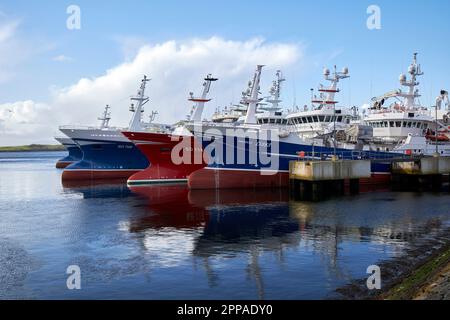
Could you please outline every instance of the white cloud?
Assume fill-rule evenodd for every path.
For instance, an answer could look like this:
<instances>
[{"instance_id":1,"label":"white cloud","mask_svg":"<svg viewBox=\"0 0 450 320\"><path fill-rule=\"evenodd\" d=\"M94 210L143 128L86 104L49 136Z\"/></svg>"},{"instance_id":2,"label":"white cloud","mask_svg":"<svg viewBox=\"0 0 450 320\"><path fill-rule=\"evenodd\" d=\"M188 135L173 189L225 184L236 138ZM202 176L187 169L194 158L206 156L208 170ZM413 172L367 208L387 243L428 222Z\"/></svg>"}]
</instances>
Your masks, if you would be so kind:
<instances>
[{"instance_id":1,"label":"white cloud","mask_svg":"<svg viewBox=\"0 0 450 320\"><path fill-rule=\"evenodd\" d=\"M30 100L11 103L0 104L0 145L13 145L31 143L38 143L48 141L52 123L54 123L55 119L52 113L52 107L46 104L40 103L36 103Z\"/></svg>"},{"instance_id":2,"label":"white cloud","mask_svg":"<svg viewBox=\"0 0 450 320\"><path fill-rule=\"evenodd\" d=\"M4 22L0 24L0 44L1 44L11 39L15 33L21 21L17 20L13 20L11 21Z\"/></svg>"},{"instance_id":3,"label":"white cloud","mask_svg":"<svg viewBox=\"0 0 450 320\"><path fill-rule=\"evenodd\" d=\"M94 78L83 78L73 85L54 91L48 104L28 104L19 108L27 113L26 120L47 127L46 137L51 142L51 136L59 124L94 124L106 103L112 106L112 125L126 126L131 116L128 110L129 104L129 96L135 94L141 79L144 74L153 79L149 84L147 93L151 100L146 106L147 115L152 110L159 111L157 122L172 123L185 118L192 106L187 100L189 91L199 93L205 75L211 73L220 79L211 89L212 100L208 105L206 115L210 115L217 106L224 106L232 102L237 103L257 64L265 64L261 90L265 93L274 75L275 70L291 68L303 57L303 46L297 43L269 43L259 38L243 41L231 41L216 37L206 39L196 39L185 41L169 41L154 45L145 45L140 48L134 58L108 70L104 74ZM0 118L3 122L3 129L15 127L4 123L17 123L22 118L18 115L13 121L7 118L9 114L2 112ZM30 125L31 130L23 130L22 141L32 142L35 136L29 132L37 128ZM0 136L0 145L7 143ZM47 119L45 114L50 115ZM40 113L44 113L42 118Z\"/></svg>"},{"instance_id":4,"label":"white cloud","mask_svg":"<svg viewBox=\"0 0 450 320\"><path fill-rule=\"evenodd\" d=\"M53 61L62 62L66 62L74 60L71 57L63 55L59 55L54 57L53 56Z\"/></svg>"}]
</instances>

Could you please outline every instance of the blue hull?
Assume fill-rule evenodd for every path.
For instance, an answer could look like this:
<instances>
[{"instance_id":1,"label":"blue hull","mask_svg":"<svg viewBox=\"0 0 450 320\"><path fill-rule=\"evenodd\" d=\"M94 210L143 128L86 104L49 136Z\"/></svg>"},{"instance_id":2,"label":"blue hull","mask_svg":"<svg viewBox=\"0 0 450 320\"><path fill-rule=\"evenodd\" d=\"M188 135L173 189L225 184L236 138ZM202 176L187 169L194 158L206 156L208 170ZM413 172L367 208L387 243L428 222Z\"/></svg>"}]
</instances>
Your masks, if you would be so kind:
<instances>
[{"instance_id":1,"label":"blue hull","mask_svg":"<svg viewBox=\"0 0 450 320\"><path fill-rule=\"evenodd\" d=\"M79 144L83 154L83 156L81 160L70 165L63 171L62 178L63 181L74 180L90 180L113 179L128 179L131 175L148 167L149 163L147 159L133 143L120 141L89 141L88 145L84 139L83 144Z\"/></svg>"},{"instance_id":2,"label":"blue hull","mask_svg":"<svg viewBox=\"0 0 450 320\"><path fill-rule=\"evenodd\" d=\"M269 147L264 147L258 154L267 153L272 162L262 161L258 156L256 160L250 158L250 145L259 145L266 142L258 139L245 139L245 161L238 162L237 149L244 150L239 148L235 138L233 148L229 149L230 143L215 142L216 148L211 148L211 160L208 169L226 170L247 171L272 170L279 172L289 172L289 163L290 161L299 159L299 153L304 152L305 158L324 159L322 160L330 159L334 154L334 148L326 147L322 147L300 144L296 144L278 141L279 150L272 151L269 140ZM337 148L335 153L340 159L351 160L378 160L372 162L371 173L390 173L391 165L389 160L403 155L390 152L366 151L355 151ZM203 147L206 148L213 143L207 139L203 139ZM226 153L231 151L235 154L230 155ZM260 150L253 147L252 150Z\"/></svg>"},{"instance_id":3,"label":"blue hull","mask_svg":"<svg viewBox=\"0 0 450 320\"><path fill-rule=\"evenodd\" d=\"M68 145L65 146L68 152L68 155L65 157L59 160L59 162L76 162L81 160L83 156L83 154L81 150L78 146L67 146Z\"/></svg>"}]
</instances>

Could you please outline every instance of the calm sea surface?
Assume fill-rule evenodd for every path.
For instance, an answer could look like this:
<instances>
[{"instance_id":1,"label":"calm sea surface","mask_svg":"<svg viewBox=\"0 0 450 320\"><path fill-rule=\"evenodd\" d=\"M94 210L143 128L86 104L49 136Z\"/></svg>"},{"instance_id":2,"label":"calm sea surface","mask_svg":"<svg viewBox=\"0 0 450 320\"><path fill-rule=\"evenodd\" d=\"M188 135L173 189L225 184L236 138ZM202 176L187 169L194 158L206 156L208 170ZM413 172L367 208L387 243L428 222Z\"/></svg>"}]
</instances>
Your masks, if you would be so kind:
<instances>
[{"instance_id":1,"label":"calm sea surface","mask_svg":"<svg viewBox=\"0 0 450 320\"><path fill-rule=\"evenodd\" d=\"M400 256L412 240L433 237L441 230L450 226L450 195L446 193L413 193L373 192L339 198L319 203L294 202L289 200L285 190L235 191L188 191L184 185L141 187L131 190L124 184L81 184L63 185L60 178L61 171L54 168L57 159L63 157L65 153L0 153L0 299L212 299L317 299L333 297L335 289L356 278L366 277L367 266ZM79 265L81 272L81 290L68 290L66 269L71 265Z\"/></svg>"}]
</instances>

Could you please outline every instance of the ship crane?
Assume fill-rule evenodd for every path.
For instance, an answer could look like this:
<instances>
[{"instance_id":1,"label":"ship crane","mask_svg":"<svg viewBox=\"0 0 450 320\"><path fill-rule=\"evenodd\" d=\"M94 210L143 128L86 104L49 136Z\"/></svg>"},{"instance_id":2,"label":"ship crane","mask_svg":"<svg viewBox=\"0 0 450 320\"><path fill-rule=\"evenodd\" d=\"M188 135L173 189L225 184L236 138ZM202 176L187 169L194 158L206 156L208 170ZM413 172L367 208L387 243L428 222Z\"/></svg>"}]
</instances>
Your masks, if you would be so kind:
<instances>
[{"instance_id":1,"label":"ship crane","mask_svg":"<svg viewBox=\"0 0 450 320\"><path fill-rule=\"evenodd\" d=\"M445 111L446 107L448 110L450 104L448 96L448 92L444 90L440 90L440 95L436 98L435 113L435 132L429 129L427 130L426 139L436 142L436 153L438 153L438 147L437 142L446 142L450 141L450 136L449 132L450 128L449 123L449 118L450 112L446 114L442 114L442 122L438 118L438 110L441 110L441 108Z\"/></svg>"},{"instance_id":2,"label":"ship crane","mask_svg":"<svg viewBox=\"0 0 450 320\"><path fill-rule=\"evenodd\" d=\"M155 120L156 116L157 114L158 116L158 111L152 111L150 115L149 116L149 123L151 123Z\"/></svg>"},{"instance_id":3,"label":"ship crane","mask_svg":"<svg viewBox=\"0 0 450 320\"><path fill-rule=\"evenodd\" d=\"M450 104L450 103L448 95L448 92L444 90L441 90L440 94L436 99L436 108L437 106L438 110L441 110L442 106L442 103L444 103L444 107L443 109L447 108L448 111Z\"/></svg>"},{"instance_id":4,"label":"ship crane","mask_svg":"<svg viewBox=\"0 0 450 320\"><path fill-rule=\"evenodd\" d=\"M436 119L438 123L440 128L445 130L447 133L450 129L450 101L448 96L448 92L445 90L441 90L439 95L436 99L436 114L438 110L444 110L444 114L442 116L442 123ZM445 111L447 111L446 115ZM437 119L437 114L436 117Z\"/></svg>"},{"instance_id":5,"label":"ship crane","mask_svg":"<svg viewBox=\"0 0 450 320\"><path fill-rule=\"evenodd\" d=\"M398 100L398 97L401 92L401 90L395 90L382 95L377 97L374 97L371 99L373 103L374 102L371 108L373 110L381 109L384 105L387 99L392 98L397 98Z\"/></svg>"}]
</instances>

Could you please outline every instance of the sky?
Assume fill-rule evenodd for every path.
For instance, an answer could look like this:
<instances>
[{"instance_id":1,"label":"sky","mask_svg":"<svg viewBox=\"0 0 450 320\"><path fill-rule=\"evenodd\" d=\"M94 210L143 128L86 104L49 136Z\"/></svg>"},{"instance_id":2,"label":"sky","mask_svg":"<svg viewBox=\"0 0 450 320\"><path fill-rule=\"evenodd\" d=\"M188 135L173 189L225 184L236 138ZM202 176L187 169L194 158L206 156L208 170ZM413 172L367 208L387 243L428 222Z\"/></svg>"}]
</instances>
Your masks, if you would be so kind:
<instances>
[{"instance_id":1,"label":"sky","mask_svg":"<svg viewBox=\"0 0 450 320\"><path fill-rule=\"evenodd\" d=\"M144 73L152 79L147 91L151 101L145 106L147 115L153 110L159 112L156 121L171 124L186 117L192 107L187 100L189 92L200 93L203 77L210 72L220 80L213 85L205 116L211 115L216 107L237 103L257 64L264 64L261 90L266 94L277 69L282 69L286 79L282 93L285 109L309 103L310 89L324 82L322 72L324 67L349 68L351 77L340 84L342 90L337 99L344 106L361 106L369 102L372 97L399 88L398 76L406 71L415 51L425 74L421 79L422 104L430 107L441 89L450 89L449 70L450 2L445 0L411 0L283 1L246 0L208 1L201 0L129 1L76 0L68 1L8 1L0 0L0 146L36 143L54 143L53 136L58 134L58 126L70 124L93 125L107 103L112 107L112 125L126 126L131 116L128 110L130 96L135 94ZM366 24L372 13L366 11L371 4L380 7L380 29L369 29ZM66 22L73 17L66 10L72 4L80 9L80 28L69 29Z\"/></svg>"}]
</instances>

